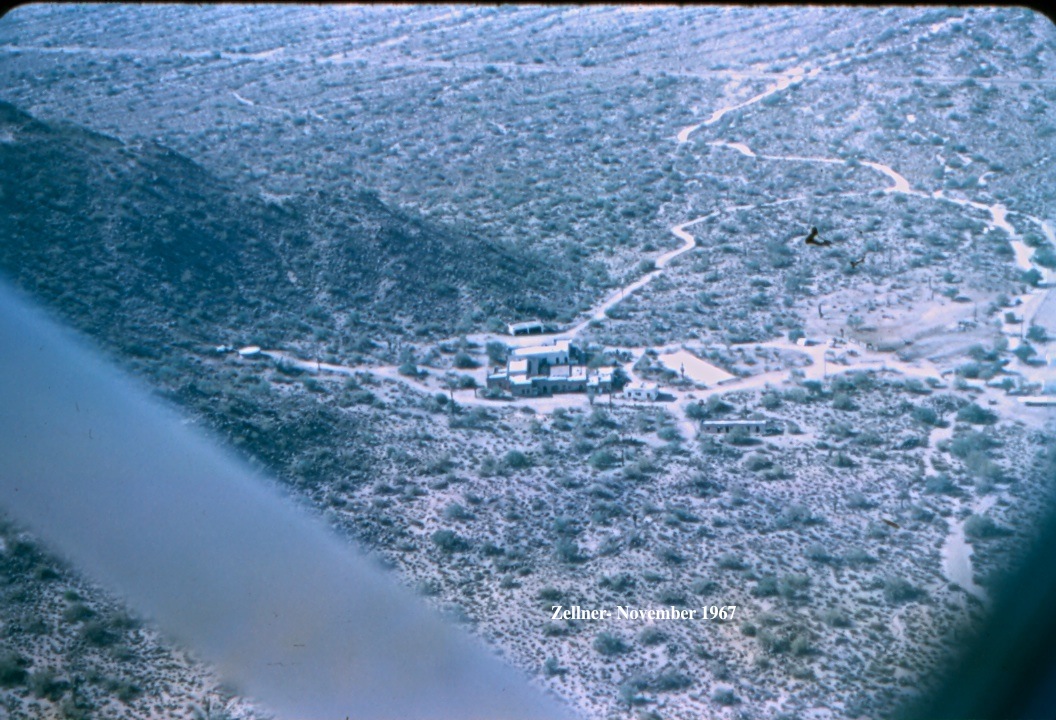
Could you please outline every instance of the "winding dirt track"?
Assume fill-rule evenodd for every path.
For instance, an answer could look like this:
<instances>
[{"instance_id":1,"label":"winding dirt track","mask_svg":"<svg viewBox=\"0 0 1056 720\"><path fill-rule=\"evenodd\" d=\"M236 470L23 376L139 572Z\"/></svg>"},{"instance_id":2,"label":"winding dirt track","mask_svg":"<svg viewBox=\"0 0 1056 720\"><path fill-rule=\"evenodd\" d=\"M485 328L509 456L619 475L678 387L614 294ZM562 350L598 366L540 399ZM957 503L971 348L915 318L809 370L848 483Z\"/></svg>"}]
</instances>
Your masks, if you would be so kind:
<instances>
[{"instance_id":1,"label":"winding dirt track","mask_svg":"<svg viewBox=\"0 0 1056 720\"><path fill-rule=\"evenodd\" d=\"M713 217L730 212L794 202L802 195L762 203L727 206L691 220L672 226L669 231L684 244L654 259L655 268L629 284L613 292L591 310L583 320L566 330L540 335L512 337L487 333L474 334L466 338L481 345L496 340L515 347L545 343L558 339L575 339L595 321L605 320L607 311L660 275L672 261L696 247L696 240L687 228ZM908 179L888 165L875 161L860 161L864 165L883 175L894 184L882 188L884 192L911 195L919 198L957 204L987 211L991 214L990 226L1004 230L1013 240L1022 269L1034 266L1024 245L1007 219L1009 211L1001 204L988 205L965 199L947 197L938 191L930 195L913 189ZM823 67L837 65L843 60L835 59L807 71L801 66L779 75L770 87L745 101L727 105L716 110L703 122L685 127L675 137L679 144L687 143L698 129L714 124L725 115L761 101L774 94L819 75ZM880 366L910 375L939 376L939 369L926 360L909 363L884 353L858 349L859 354L852 366L836 366L832 371L841 372L860 366ZM849 161L839 158L759 154L742 142L711 140L708 145L728 148L748 157L774 162L807 162L848 165ZM696 399L713 393L757 388L782 381L787 374L779 372L756 375L724 383L722 387L694 391ZM760 345L808 354L814 363L808 370L808 376L823 375L825 347L803 348L782 340L773 340ZM265 353L277 359L293 363L306 370L351 374L365 370L299 360L279 351L273 350ZM422 392L436 392L443 389L399 374L393 365L369 368L371 373L401 382ZM457 391L460 403L492 405L502 401L480 400L468 391ZM1045 292L1036 290L1021 298L1032 301L1025 307L1037 309ZM1033 216L1022 214L1051 237L1054 231L1047 223ZM561 396L560 405L578 405L572 396ZM542 397L517 401L533 404L547 404ZM687 393L671 389L671 393L681 402ZM678 402L680 420L685 420L684 407ZM640 354L646 348L626 348L634 354Z\"/></svg>"},{"instance_id":2,"label":"winding dirt track","mask_svg":"<svg viewBox=\"0 0 1056 720\"><path fill-rule=\"evenodd\" d=\"M697 243L689 228L710 218L733 211L752 209L799 200L801 195L749 205L728 206L671 227L670 231L683 245L656 258L654 268L629 284L615 291L593 308L582 321L564 331L542 335L513 337L482 333L466 338L482 345L494 339L511 346L524 346L577 337L594 322L604 320L607 311L657 277L677 258L695 248ZM474 390L451 390L435 375L425 380L403 376L393 365L365 369L301 360L281 351L270 350L263 352L277 361L291 364L310 372L323 372L350 375L364 372L403 384L422 393L447 392L462 405L491 406L520 402L545 412L560 407L588 406L589 400L584 394L501 401L479 398ZM870 160L860 162L893 183L881 189L886 193L896 193L938 202L945 202L988 212L991 219L987 224L1008 234L1015 250L1017 266L1023 270L1036 267L1032 260L1032 254L1008 220L1009 210L999 203L989 205L966 199L945 196L941 190L928 194L913 188L908 179L886 164ZM676 423L687 440L695 434L696 424L685 412L687 403L699 401L713 394L778 385L787 379L787 371L775 371L727 381L720 386L686 391L671 388L666 392L675 397ZM971 551L965 540L962 521L953 524L942 549L943 575L985 603L987 599L985 591L974 583L972 576ZM676 136L677 144L686 144L699 129L714 124L727 114L759 102L776 93L818 76L823 66L807 71L801 66L779 75L770 87L745 101L727 105L716 110L703 122L685 127ZM831 367L831 372L845 372L866 367L887 369L911 376L940 378L940 368L925 358L911 363L887 353L880 353L858 347L856 356L848 364ZM830 373L830 350L823 345L803 348L782 338L758 344L766 347L807 354L813 363L805 368L806 378L822 378ZM849 161L838 158L770 155L757 153L742 142L711 140L708 144L733 150L747 157L769 162L805 162L848 165ZM1028 322L1052 290L1036 289L1023 296L1024 324ZM1019 214L1038 226L1050 241L1054 239L1053 229L1048 223L1034 216ZM929 444L928 458L944 433L938 432ZM981 511L993 501L992 497L977 502L974 509ZM646 348L626 348L636 360ZM485 368L477 372L481 381L486 373ZM1038 268L1048 281L1050 277L1045 269ZM832 60L827 65L837 65L843 60ZM631 379L636 380L633 370L627 369Z\"/></svg>"},{"instance_id":3,"label":"winding dirt track","mask_svg":"<svg viewBox=\"0 0 1056 720\"><path fill-rule=\"evenodd\" d=\"M656 258L654 268L634 281L612 293L593 308L580 322L564 331L541 335L513 337L485 333L475 334L466 338L481 345L496 340L511 346L525 346L578 337L592 322L605 320L607 311L660 275L677 258L695 248L697 243L689 228L712 217L739 210L753 209L800 200L801 195L749 205L727 206L671 227L670 231L683 245ZM544 412L559 407L587 406L589 401L585 396L573 395L501 401L482 399L472 390L451 390L435 375L423 380L400 374L395 366L359 368L301 360L277 349L263 352L277 361L291 364L310 372L323 372L350 375L364 372L403 384L422 393L447 392L461 404L475 406L505 405L512 402L525 403ZM804 369L806 377L819 379L827 375L865 368L882 368L911 376L940 378L940 368L924 358L909 363L889 354L856 347L857 357L845 358L846 365L829 364L831 351L823 345L805 348L778 338L758 345L808 355L813 363ZM871 160L860 163L882 175L892 183L882 188L884 192L902 194L937 202L945 202L988 212L992 218L987 224L1008 234L1016 251L1017 265L1023 270L1034 267L1030 251L1008 221L1009 210L999 203L989 205L966 199L947 197L940 191L929 194L914 189L908 179L887 164ZM763 388L784 383L788 371L775 371L726 381L722 385L688 391L670 388L665 391L675 398L676 422L685 436L693 437L696 425L685 413L686 403L698 401L716 393ZM777 76L775 82L764 91L742 102L729 104L716 110L703 122L685 127L675 136L678 144L688 143L700 128L712 125L727 114L761 101L778 92L818 76L823 65L808 71L801 66ZM943 548L945 575L985 601L985 595L971 580L970 553L966 551L961 524L955 524ZM771 155L758 153L742 142L711 140L708 145L728 148L745 156L768 162L804 162L848 165L849 161L839 158ZM1025 314L1036 311L1051 290L1036 289L1021 297ZM1036 217L1020 213L1023 217L1034 223L1052 240L1054 231L1048 223ZM646 348L624 348L636 359ZM484 379L486 368L478 371L479 381ZM627 369L631 379L636 380L633 370ZM841 60L833 60L827 65L838 65Z\"/></svg>"}]
</instances>

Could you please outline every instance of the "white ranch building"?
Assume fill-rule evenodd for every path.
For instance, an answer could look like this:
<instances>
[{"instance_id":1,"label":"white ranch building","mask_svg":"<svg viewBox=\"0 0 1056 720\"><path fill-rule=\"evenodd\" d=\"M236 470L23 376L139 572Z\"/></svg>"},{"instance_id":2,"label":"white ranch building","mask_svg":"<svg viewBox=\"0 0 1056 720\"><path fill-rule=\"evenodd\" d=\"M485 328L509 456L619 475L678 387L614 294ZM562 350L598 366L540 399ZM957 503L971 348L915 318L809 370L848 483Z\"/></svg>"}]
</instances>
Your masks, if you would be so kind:
<instances>
[{"instance_id":1,"label":"white ranch building","mask_svg":"<svg viewBox=\"0 0 1056 720\"><path fill-rule=\"evenodd\" d=\"M657 383L646 382L642 381L629 385L623 389L623 393L626 398L632 400L653 401L657 400L659 393L659 389Z\"/></svg>"},{"instance_id":2,"label":"white ranch building","mask_svg":"<svg viewBox=\"0 0 1056 720\"><path fill-rule=\"evenodd\" d=\"M588 368L582 362L582 353L566 339L551 344L512 349L506 367L493 369L487 376L487 387L499 387L516 396L540 396L571 392L590 392L597 394L611 391L615 367Z\"/></svg>"},{"instance_id":3,"label":"white ranch building","mask_svg":"<svg viewBox=\"0 0 1056 720\"><path fill-rule=\"evenodd\" d=\"M545 328L542 322L538 321L528 321L524 322L507 324L507 330L509 335L513 336L529 334L542 334Z\"/></svg>"},{"instance_id":4,"label":"white ranch building","mask_svg":"<svg viewBox=\"0 0 1056 720\"><path fill-rule=\"evenodd\" d=\"M776 427L771 422L764 420L707 420L701 422L700 429L702 433L711 434L728 434L738 428L742 428L749 434L755 435L762 434L770 427Z\"/></svg>"}]
</instances>

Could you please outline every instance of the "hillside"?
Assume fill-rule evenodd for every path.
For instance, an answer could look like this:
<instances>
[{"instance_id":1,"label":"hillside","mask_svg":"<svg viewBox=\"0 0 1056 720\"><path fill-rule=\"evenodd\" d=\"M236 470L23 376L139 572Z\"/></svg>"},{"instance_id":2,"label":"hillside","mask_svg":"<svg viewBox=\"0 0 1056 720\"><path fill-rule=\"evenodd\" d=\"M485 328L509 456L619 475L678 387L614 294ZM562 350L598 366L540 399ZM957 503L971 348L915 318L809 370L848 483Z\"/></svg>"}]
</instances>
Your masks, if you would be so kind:
<instances>
[{"instance_id":1,"label":"hillside","mask_svg":"<svg viewBox=\"0 0 1056 720\"><path fill-rule=\"evenodd\" d=\"M386 206L373 194L343 187L278 201L249 195L185 157L155 142L131 144L67 123L44 123L6 103L0 103L0 229L6 241L0 246L0 268L93 335L103 336L123 350L180 343L244 342L254 339L283 343L314 335L347 331L384 335L416 329L451 334L461 322L467 330L491 317L553 316L573 301L575 270L559 269L539 254L443 228ZM289 323L300 314L315 324ZM281 311L282 321L269 321Z\"/></svg>"}]
</instances>

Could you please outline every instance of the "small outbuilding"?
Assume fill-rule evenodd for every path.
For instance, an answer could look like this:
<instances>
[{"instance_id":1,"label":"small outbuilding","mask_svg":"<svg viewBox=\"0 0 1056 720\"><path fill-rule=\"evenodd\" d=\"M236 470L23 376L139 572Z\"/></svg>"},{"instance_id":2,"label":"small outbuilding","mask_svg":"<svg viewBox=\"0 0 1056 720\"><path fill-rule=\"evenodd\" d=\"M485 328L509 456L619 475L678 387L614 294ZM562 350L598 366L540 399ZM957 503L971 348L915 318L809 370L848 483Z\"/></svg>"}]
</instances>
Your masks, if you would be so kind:
<instances>
[{"instance_id":1,"label":"small outbuilding","mask_svg":"<svg viewBox=\"0 0 1056 720\"><path fill-rule=\"evenodd\" d=\"M642 381L626 386L623 391L624 395L627 399L645 401L656 401L659 395L659 389L656 383L646 382Z\"/></svg>"},{"instance_id":2,"label":"small outbuilding","mask_svg":"<svg viewBox=\"0 0 1056 720\"><path fill-rule=\"evenodd\" d=\"M508 334L512 336L532 334L542 334L545 328L542 322L538 321L526 321L528 322L512 323L507 325Z\"/></svg>"},{"instance_id":3,"label":"small outbuilding","mask_svg":"<svg viewBox=\"0 0 1056 720\"><path fill-rule=\"evenodd\" d=\"M741 428L749 434L754 435L764 434L772 424L764 420L711 420L701 422L701 432L708 434L728 434L738 428Z\"/></svg>"}]
</instances>

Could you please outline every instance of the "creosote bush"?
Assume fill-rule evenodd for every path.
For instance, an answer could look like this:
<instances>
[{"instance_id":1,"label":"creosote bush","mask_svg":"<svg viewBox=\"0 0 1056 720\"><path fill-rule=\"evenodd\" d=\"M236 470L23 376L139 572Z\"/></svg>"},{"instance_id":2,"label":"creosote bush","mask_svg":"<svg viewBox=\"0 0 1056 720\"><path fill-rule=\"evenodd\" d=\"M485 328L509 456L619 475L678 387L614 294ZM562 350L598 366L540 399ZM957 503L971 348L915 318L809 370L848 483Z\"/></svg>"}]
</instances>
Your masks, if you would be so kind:
<instances>
[{"instance_id":1,"label":"creosote bush","mask_svg":"<svg viewBox=\"0 0 1056 720\"><path fill-rule=\"evenodd\" d=\"M629 651L630 647L623 639L616 635L608 632L601 632L595 639L593 645L594 649L601 654L607 656L612 656L622 654Z\"/></svg>"}]
</instances>

